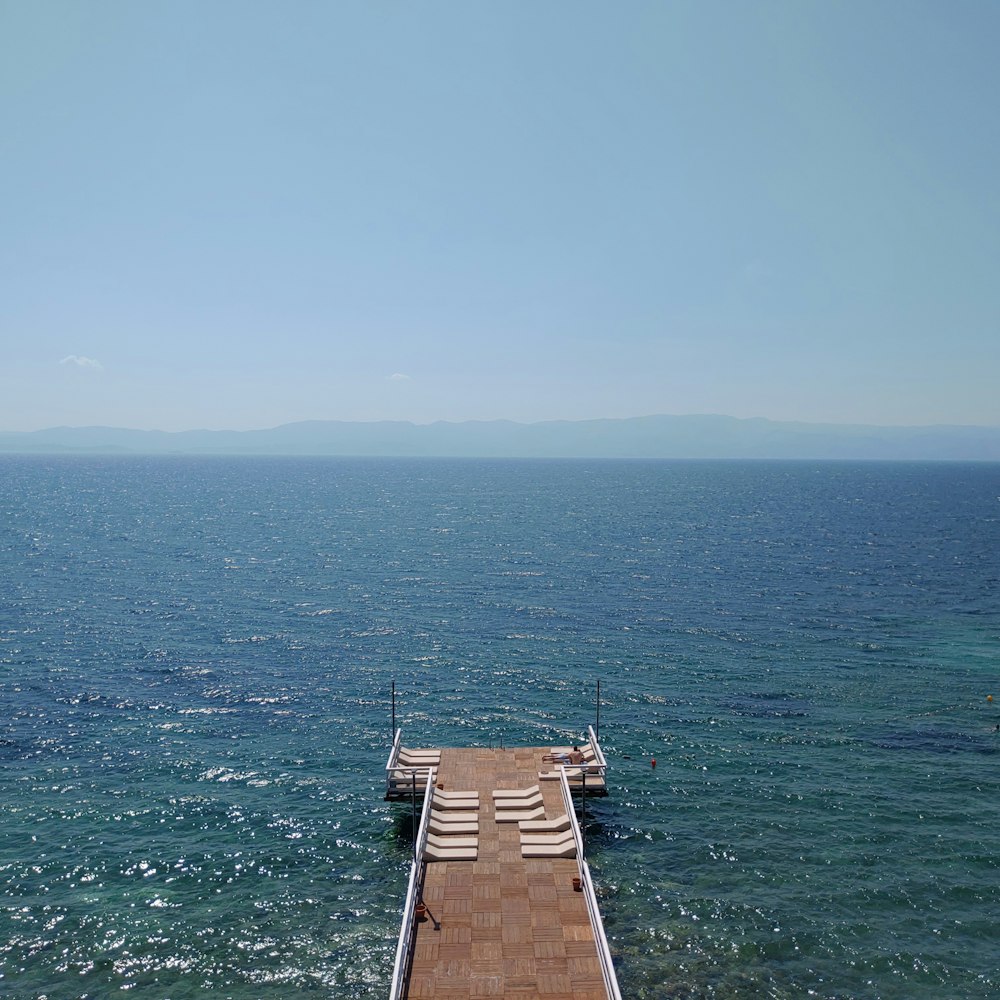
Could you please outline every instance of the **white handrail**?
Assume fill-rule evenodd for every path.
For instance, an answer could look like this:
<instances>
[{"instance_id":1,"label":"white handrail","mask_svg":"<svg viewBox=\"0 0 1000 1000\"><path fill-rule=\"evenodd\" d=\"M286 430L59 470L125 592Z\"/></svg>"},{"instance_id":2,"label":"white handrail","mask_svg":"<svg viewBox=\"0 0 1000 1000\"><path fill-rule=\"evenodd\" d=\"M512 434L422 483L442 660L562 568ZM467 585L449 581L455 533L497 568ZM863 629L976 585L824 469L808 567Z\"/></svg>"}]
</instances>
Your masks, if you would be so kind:
<instances>
[{"instance_id":1,"label":"white handrail","mask_svg":"<svg viewBox=\"0 0 1000 1000\"><path fill-rule=\"evenodd\" d=\"M416 905L420 897L425 865L424 854L426 847L434 788L435 768L429 768L427 792L424 799L418 830L415 833L414 855L411 859L409 883L403 911L391 985L389 1000L401 1000L404 994L407 974L411 958L414 935L414 925Z\"/></svg>"},{"instance_id":2,"label":"white handrail","mask_svg":"<svg viewBox=\"0 0 1000 1000\"><path fill-rule=\"evenodd\" d=\"M606 936L588 863L584 856L583 834L577 818L565 766L559 766L561 790L566 813L570 820L577 853L577 859L581 880L581 889L584 894L606 989L610 1000L622 1000L610 950ZM605 774L606 763L591 727L590 735L597 760L595 767L600 767L598 773Z\"/></svg>"},{"instance_id":3,"label":"white handrail","mask_svg":"<svg viewBox=\"0 0 1000 1000\"><path fill-rule=\"evenodd\" d=\"M592 726L588 726L588 734L591 747L594 752L596 762L603 770L599 773L603 774L607 767L607 762L599 743L598 739Z\"/></svg>"},{"instance_id":4,"label":"white handrail","mask_svg":"<svg viewBox=\"0 0 1000 1000\"><path fill-rule=\"evenodd\" d=\"M395 733L386 769L391 771L396 765L400 750L402 730L398 728Z\"/></svg>"},{"instance_id":5,"label":"white handrail","mask_svg":"<svg viewBox=\"0 0 1000 1000\"><path fill-rule=\"evenodd\" d=\"M581 870L582 886L593 930L603 977L610 1000L622 1000L622 996L619 988L610 950L602 922L589 866L586 860L582 860L580 866Z\"/></svg>"}]
</instances>

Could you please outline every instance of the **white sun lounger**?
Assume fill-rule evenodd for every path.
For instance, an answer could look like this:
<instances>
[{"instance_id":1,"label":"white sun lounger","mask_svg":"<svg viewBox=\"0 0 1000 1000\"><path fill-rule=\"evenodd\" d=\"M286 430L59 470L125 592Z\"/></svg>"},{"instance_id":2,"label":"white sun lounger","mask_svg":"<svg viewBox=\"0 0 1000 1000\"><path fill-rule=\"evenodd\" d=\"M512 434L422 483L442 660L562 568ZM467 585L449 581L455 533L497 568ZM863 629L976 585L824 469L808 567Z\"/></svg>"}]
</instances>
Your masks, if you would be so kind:
<instances>
[{"instance_id":1,"label":"white sun lounger","mask_svg":"<svg viewBox=\"0 0 1000 1000\"><path fill-rule=\"evenodd\" d=\"M543 805L544 799L539 793L529 798L495 800L494 807L498 813L506 810L519 809L521 810L535 808Z\"/></svg>"},{"instance_id":2,"label":"white sun lounger","mask_svg":"<svg viewBox=\"0 0 1000 1000\"><path fill-rule=\"evenodd\" d=\"M415 757L428 757L433 756L440 757L441 749L430 748L416 749L399 746L399 754Z\"/></svg>"},{"instance_id":3,"label":"white sun lounger","mask_svg":"<svg viewBox=\"0 0 1000 1000\"><path fill-rule=\"evenodd\" d=\"M519 825L520 832L523 834L530 833L548 833L569 830L571 825L570 820L567 814L562 814L561 816L551 819L532 821L522 821Z\"/></svg>"},{"instance_id":4,"label":"white sun lounger","mask_svg":"<svg viewBox=\"0 0 1000 1000\"><path fill-rule=\"evenodd\" d=\"M478 837L458 837L454 836L446 837L436 836L433 834L428 834L427 843L436 848L452 849L469 848L473 848L478 846Z\"/></svg>"},{"instance_id":5,"label":"white sun lounger","mask_svg":"<svg viewBox=\"0 0 1000 1000\"><path fill-rule=\"evenodd\" d=\"M478 821L478 812L475 816L471 816L465 811L458 810L454 811L445 811L432 808L431 817L431 821L446 824L454 824L476 822Z\"/></svg>"},{"instance_id":6,"label":"white sun lounger","mask_svg":"<svg viewBox=\"0 0 1000 1000\"><path fill-rule=\"evenodd\" d=\"M418 785L427 781L429 768L417 767L403 767L395 769L390 772L390 778L395 781L404 782L402 781L411 782L415 774Z\"/></svg>"},{"instance_id":7,"label":"white sun lounger","mask_svg":"<svg viewBox=\"0 0 1000 1000\"><path fill-rule=\"evenodd\" d=\"M575 788L583 786L583 769L576 767L566 767L565 770L568 782ZM605 780L603 776L592 770L587 770L587 788L597 790L605 787ZM539 780L560 780L560 770L539 772Z\"/></svg>"},{"instance_id":8,"label":"white sun lounger","mask_svg":"<svg viewBox=\"0 0 1000 1000\"><path fill-rule=\"evenodd\" d=\"M574 751L572 746L556 747L542 756L543 761L552 760L555 758L563 757ZM585 760L596 758L596 754L590 742L581 745L577 745L578 751L583 754Z\"/></svg>"},{"instance_id":9,"label":"white sun lounger","mask_svg":"<svg viewBox=\"0 0 1000 1000\"><path fill-rule=\"evenodd\" d=\"M475 861L478 857L478 848L469 848L447 849L428 846L423 854L426 861Z\"/></svg>"},{"instance_id":10,"label":"white sun lounger","mask_svg":"<svg viewBox=\"0 0 1000 1000\"><path fill-rule=\"evenodd\" d=\"M588 770L586 774L586 785L588 790L594 790L606 788L604 777L593 771ZM567 768L566 773L567 779L570 785L574 788L582 787L583 783L583 770L572 768Z\"/></svg>"},{"instance_id":11,"label":"white sun lounger","mask_svg":"<svg viewBox=\"0 0 1000 1000\"><path fill-rule=\"evenodd\" d=\"M574 840L573 832L568 829L564 831L552 833L521 833L520 840L521 844L544 845L546 844L553 845L559 844Z\"/></svg>"},{"instance_id":12,"label":"white sun lounger","mask_svg":"<svg viewBox=\"0 0 1000 1000\"><path fill-rule=\"evenodd\" d=\"M478 800L479 794L477 790L464 791L436 789L434 795L434 799L468 799L473 798Z\"/></svg>"},{"instance_id":13,"label":"white sun lounger","mask_svg":"<svg viewBox=\"0 0 1000 1000\"><path fill-rule=\"evenodd\" d=\"M576 847L573 840L555 845L522 845L521 852L523 858L576 858Z\"/></svg>"},{"instance_id":14,"label":"white sun lounger","mask_svg":"<svg viewBox=\"0 0 1000 1000\"><path fill-rule=\"evenodd\" d=\"M397 765L407 767L420 767L424 768L431 767L437 767L440 763L440 757L417 757L404 754L399 754L397 758Z\"/></svg>"},{"instance_id":15,"label":"white sun lounger","mask_svg":"<svg viewBox=\"0 0 1000 1000\"><path fill-rule=\"evenodd\" d=\"M409 791L415 787L417 791L422 793L427 789L428 771L419 771L411 772L395 771L390 773L387 784L389 788L395 791Z\"/></svg>"},{"instance_id":16,"label":"white sun lounger","mask_svg":"<svg viewBox=\"0 0 1000 1000\"><path fill-rule=\"evenodd\" d=\"M435 795L433 802L437 810L479 810L479 799L440 799Z\"/></svg>"},{"instance_id":17,"label":"white sun lounger","mask_svg":"<svg viewBox=\"0 0 1000 1000\"><path fill-rule=\"evenodd\" d=\"M492 792L494 799L506 799L529 798L541 792L537 784L526 788L512 789L497 789Z\"/></svg>"},{"instance_id":18,"label":"white sun lounger","mask_svg":"<svg viewBox=\"0 0 1000 1000\"><path fill-rule=\"evenodd\" d=\"M544 818L545 810L540 806L536 808L525 810L501 810L496 813L495 817L496 823L513 822L536 820Z\"/></svg>"},{"instance_id":19,"label":"white sun lounger","mask_svg":"<svg viewBox=\"0 0 1000 1000\"><path fill-rule=\"evenodd\" d=\"M478 821L468 822L440 822L432 818L428 824L428 830L432 833L441 835L462 834L474 834L478 835L479 829ZM461 819L461 816L456 815L455 819Z\"/></svg>"}]
</instances>

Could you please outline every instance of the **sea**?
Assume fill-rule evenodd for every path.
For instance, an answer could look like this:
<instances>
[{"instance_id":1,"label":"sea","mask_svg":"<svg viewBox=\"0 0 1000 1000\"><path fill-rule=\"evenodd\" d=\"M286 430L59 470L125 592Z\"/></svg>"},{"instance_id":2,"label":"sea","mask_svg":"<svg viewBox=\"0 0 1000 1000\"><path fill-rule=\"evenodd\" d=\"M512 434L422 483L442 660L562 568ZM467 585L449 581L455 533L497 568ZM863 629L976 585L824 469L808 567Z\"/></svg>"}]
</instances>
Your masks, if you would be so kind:
<instances>
[{"instance_id":1,"label":"sea","mask_svg":"<svg viewBox=\"0 0 1000 1000\"><path fill-rule=\"evenodd\" d=\"M1000 988L1000 464L429 460L226 457L0 456L0 998L43 1000L318 997L386 998L409 869L410 808L383 801L393 707L407 746L566 745L596 726L609 763L609 797L587 802L587 852L625 998L986 998Z\"/></svg>"}]
</instances>

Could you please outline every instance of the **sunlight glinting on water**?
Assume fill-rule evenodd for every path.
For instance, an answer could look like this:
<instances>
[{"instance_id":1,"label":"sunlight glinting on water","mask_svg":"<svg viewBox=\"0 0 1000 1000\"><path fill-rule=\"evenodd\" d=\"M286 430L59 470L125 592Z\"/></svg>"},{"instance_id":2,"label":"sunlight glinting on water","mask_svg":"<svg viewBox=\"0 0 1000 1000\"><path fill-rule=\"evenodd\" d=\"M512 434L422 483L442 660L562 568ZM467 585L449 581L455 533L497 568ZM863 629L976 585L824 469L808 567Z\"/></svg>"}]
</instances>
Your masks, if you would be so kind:
<instances>
[{"instance_id":1,"label":"sunlight glinting on water","mask_svg":"<svg viewBox=\"0 0 1000 1000\"><path fill-rule=\"evenodd\" d=\"M609 799L588 804L587 843L620 979L628 997L981 997L997 988L993 925L1000 818L994 776L1000 715L984 698L995 678L1000 474L995 466L705 463L380 462L317 460L2 458L3 675L0 996L73 998L126 990L131 997L258 996L261 987L383 998L389 982L409 852L408 810L384 803L381 774L390 741L390 682L398 687L397 721L416 745L551 745L578 739L594 719L595 681L602 680L601 739L612 766Z\"/></svg>"}]
</instances>

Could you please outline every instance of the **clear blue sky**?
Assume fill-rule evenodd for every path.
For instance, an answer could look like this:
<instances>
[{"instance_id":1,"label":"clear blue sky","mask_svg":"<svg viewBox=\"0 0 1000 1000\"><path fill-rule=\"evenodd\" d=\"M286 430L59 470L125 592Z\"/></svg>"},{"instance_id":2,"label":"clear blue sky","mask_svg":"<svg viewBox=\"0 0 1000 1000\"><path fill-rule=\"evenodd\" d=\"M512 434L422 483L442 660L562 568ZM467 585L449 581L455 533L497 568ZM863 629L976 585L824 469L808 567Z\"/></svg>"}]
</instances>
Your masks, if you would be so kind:
<instances>
[{"instance_id":1,"label":"clear blue sky","mask_svg":"<svg viewBox=\"0 0 1000 1000\"><path fill-rule=\"evenodd\" d=\"M0 431L95 423L161 429L264 427L300 419L571 419L667 413L711 413L831 422L1000 424L1000 2L589 2L140 0L0 0Z\"/></svg>"}]
</instances>

